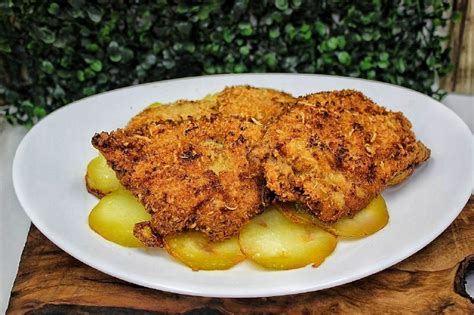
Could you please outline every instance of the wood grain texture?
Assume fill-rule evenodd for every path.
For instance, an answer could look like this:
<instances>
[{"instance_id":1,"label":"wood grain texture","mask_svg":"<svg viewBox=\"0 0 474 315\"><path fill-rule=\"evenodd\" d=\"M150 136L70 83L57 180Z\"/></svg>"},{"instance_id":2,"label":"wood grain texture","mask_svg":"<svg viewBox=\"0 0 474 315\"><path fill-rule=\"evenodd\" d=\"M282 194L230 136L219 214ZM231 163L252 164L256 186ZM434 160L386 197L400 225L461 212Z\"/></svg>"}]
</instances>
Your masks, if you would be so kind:
<instances>
[{"instance_id":1,"label":"wood grain texture","mask_svg":"<svg viewBox=\"0 0 474 315\"><path fill-rule=\"evenodd\" d=\"M310 293L280 297L245 299L224 299L187 296L152 290L121 281L84 265L61 250L48 240L33 226L30 231L7 312L11 314L25 313L38 314L58 313L63 314L102 314L106 312L116 314L186 313L194 314L249 313L270 313L307 314L311 313L388 314L414 313L433 314L474 314L474 305L470 300L458 294L455 290L455 279L464 269L459 269L460 263L467 257L474 254L474 198L473 196L461 214L445 232L420 252L393 267L374 275L352 283L329 289Z\"/></svg>"},{"instance_id":2,"label":"wood grain texture","mask_svg":"<svg viewBox=\"0 0 474 315\"><path fill-rule=\"evenodd\" d=\"M448 92L453 92L465 94L474 94L474 2L470 0L453 0L453 10L461 12L462 18L460 22L456 23L451 23L450 28L450 40L449 44L451 48L451 57L455 67L453 71L441 80L441 87Z\"/></svg>"}]
</instances>

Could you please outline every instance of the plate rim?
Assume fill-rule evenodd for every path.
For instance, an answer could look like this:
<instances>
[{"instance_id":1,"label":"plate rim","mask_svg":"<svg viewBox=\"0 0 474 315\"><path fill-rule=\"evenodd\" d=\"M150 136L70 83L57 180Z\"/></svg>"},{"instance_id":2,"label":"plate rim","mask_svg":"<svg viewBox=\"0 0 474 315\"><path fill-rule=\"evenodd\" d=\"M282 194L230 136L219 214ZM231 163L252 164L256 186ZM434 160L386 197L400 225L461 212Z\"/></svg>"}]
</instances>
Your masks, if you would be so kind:
<instances>
[{"instance_id":1,"label":"plate rim","mask_svg":"<svg viewBox=\"0 0 474 315\"><path fill-rule=\"evenodd\" d=\"M453 211L448 220L444 221L441 228L423 238L418 238L418 242L403 251L398 251L398 254L373 268L367 268L355 276L329 281L324 285L313 284L291 290L283 288L278 288L259 293L248 294L244 293L220 293L187 289L153 283L127 276L126 271L120 273L103 268L93 261L81 258L80 251L72 250L67 246L68 242L62 241L60 237L55 237L49 232L47 227L41 224L37 225L36 222L41 222L31 209L26 208L24 198L19 186L19 159L28 139L38 127L45 124L59 113L73 105L87 99L127 89L169 82L194 80L202 78L221 77L281 76L318 77L346 79L365 82L371 84L382 84L398 89L406 90L411 93L415 92L431 102L434 101L438 106L454 119L457 125L464 129L463 133L471 134L469 127L454 111L438 101L420 92L404 87L385 82L349 77L321 74L277 73L245 73L243 74L222 74L186 77L151 82L123 87L92 95L72 102L52 112L34 125L23 138L16 150L12 166L12 177L14 190L21 207L39 231L63 251L85 264L104 273L125 281L153 289L175 293L195 296L225 298L249 298L279 296L317 291L353 282L382 271L398 263L416 253L426 246L447 229L463 209L470 197L473 189L467 183L459 195L464 197L458 199L456 205L457 211ZM471 150L472 154L472 143L470 142ZM474 186L471 179L471 186Z\"/></svg>"}]
</instances>

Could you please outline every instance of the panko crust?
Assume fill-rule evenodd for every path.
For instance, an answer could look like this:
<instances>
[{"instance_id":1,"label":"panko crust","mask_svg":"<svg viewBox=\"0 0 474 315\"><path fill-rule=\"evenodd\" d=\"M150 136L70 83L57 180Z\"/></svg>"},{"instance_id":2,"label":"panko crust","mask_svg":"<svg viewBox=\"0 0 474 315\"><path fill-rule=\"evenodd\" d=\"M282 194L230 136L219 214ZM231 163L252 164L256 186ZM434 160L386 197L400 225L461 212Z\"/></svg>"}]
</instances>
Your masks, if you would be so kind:
<instances>
[{"instance_id":1,"label":"panko crust","mask_svg":"<svg viewBox=\"0 0 474 315\"><path fill-rule=\"evenodd\" d=\"M247 157L263 136L262 127L250 120L214 115L198 119L190 118L181 122L165 121L153 122L134 130L122 129L109 133L103 132L95 135L91 143L102 153L117 175L123 186L137 196L153 216L149 225L156 234L164 236L185 230L195 230L204 232L212 240L223 240L238 233L243 224L262 211L263 177L258 171L259 167ZM143 240L143 234L139 228L134 231ZM144 223L140 226L149 226Z\"/></svg>"},{"instance_id":2,"label":"panko crust","mask_svg":"<svg viewBox=\"0 0 474 315\"><path fill-rule=\"evenodd\" d=\"M179 121L187 119L188 117L192 117L196 119L204 116L208 117L216 113L216 100L204 98L204 99L195 101L189 100L179 100L173 103L167 104L154 103L132 118L126 128L132 129L136 129L151 122L168 120Z\"/></svg>"},{"instance_id":3,"label":"panko crust","mask_svg":"<svg viewBox=\"0 0 474 315\"><path fill-rule=\"evenodd\" d=\"M363 208L387 186L401 181L411 175L411 171L416 165L429 159L430 151L426 146L416 139L408 120L401 112L391 112L376 104L360 92L351 90L315 93L299 98L296 104L269 127L262 142L263 151L267 153L263 165L268 188L272 190L280 200L296 202L303 204L322 220L328 222L335 221L343 216L352 215Z\"/></svg>"},{"instance_id":4,"label":"panko crust","mask_svg":"<svg viewBox=\"0 0 474 315\"><path fill-rule=\"evenodd\" d=\"M266 124L272 121L289 108L297 100L293 96L287 93L273 89L265 88L258 88L247 85L235 86L227 87L217 95L217 107L219 112L227 116L236 116L253 119L263 124Z\"/></svg>"},{"instance_id":5,"label":"panko crust","mask_svg":"<svg viewBox=\"0 0 474 315\"><path fill-rule=\"evenodd\" d=\"M167 104L153 104L132 118L126 128L135 129L154 121L168 120L179 121L192 117L196 119L202 117L209 117L213 114L220 113L224 116L234 116L244 118L251 118L263 124L268 123L278 116L292 104L297 100L294 97L287 93L273 89L253 87L248 85L226 87L224 90L199 100L180 100L176 102Z\"/></svg>"}]
</instances>

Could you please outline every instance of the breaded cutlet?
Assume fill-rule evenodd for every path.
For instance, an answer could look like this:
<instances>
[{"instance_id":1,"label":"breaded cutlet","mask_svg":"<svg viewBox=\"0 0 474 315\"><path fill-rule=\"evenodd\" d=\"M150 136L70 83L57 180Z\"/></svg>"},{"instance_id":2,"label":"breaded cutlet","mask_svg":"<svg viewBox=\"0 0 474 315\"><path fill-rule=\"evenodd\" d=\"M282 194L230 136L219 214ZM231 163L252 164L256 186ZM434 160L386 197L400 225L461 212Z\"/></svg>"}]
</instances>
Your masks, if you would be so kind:
<instances>
[{"instance_id":1,"label":"breaded cutlet","mask_svg":"<svg viewBox=\"0 0 474 315\"><path fill-rule=\"evenodd\" d=\"M174 103L153 105L147 108L132 118L128 124L127 128L133 129L153 121L166 120L172 120L177 121L186 119L190 116L195 118L199 118L205 116L210 116L211 114L220 113L225 116L235 116L245 118L251 118L263 124L265 124L277 117L296 100L292 95L279 91L273 89L252 87L247 85L227 87L223 90L217 93L196 101L186 100L180 100Z\"/></svg>"},{"instance_id":2,"label":"breaded cutlet","mask_svg":"<svg viewBox=\"0 0 474 315\"><path fill-rule=\"evenodd\" d=\"M273 89L252 87L248 85L235 86L227 87L222 91L218 93L216 98L218 111L224 115L231 116L237 116L245 118L252 118L263 124L269 123L290 107L296 100L293 96L287 93Z\"/></svg>"},{"instance_id":3,"label":"breaded cutlet","mask_svg":"<svg viewBox=\"0 0 474 315\"><path fill-rule=\"evenodd\" d=\"M195 230L204 232L213 241L223 240L237 234L242 226L255 215L262 211L263 175L258 171L259 166L249 159L248 155L261 139L263 132L263 127L249 119L212 115L211 117L191 118L179 122L169 121L152 122L133 130L127 128L108 133L104 132L95 135L92 140L92 145L101 152L117 175L123 186L135 195L152 215L151 221L136 225L135 235L149 246L160 245L158 241L160 237L186 230Z\"/></svg>"},{"instance_id":4,"label":"breaded cutlet","mask_svg":"<svg viewBox=\"0 0 474 315\"><path fill-rule=\"evenodd\" d=\"M203 99L194 101L190 100L179 100L173 103L165 104L155 103L148 107L138 114L133 117L128 123L127 128L131 129L135 129L146 124L154 121L167 120L179 121L187 118L190 116L196 118L207 116L217 113L215 100L211 98L205 98Z\"/></svg>"},{"instance_id":5,"label":"breaded cutlet","mask_svg":"<svg viewBox=\"0 0 474 315\"><path fill-rule=\"evenodd\" d=\"M411 124L402 113L389 111L373 102L360 92L351 90L315 93L300 98L292 108L269 126L263 139L261 151L266 152L266 157L263 165L267 186L282 201L297 202L305 206L323 221L330 222L345 216L350 216L363 208L387 186L403 180L411 174L415 166L427 160L430 155L430 150L416 138L411 128Z\"/></svg>"}]
</instances>

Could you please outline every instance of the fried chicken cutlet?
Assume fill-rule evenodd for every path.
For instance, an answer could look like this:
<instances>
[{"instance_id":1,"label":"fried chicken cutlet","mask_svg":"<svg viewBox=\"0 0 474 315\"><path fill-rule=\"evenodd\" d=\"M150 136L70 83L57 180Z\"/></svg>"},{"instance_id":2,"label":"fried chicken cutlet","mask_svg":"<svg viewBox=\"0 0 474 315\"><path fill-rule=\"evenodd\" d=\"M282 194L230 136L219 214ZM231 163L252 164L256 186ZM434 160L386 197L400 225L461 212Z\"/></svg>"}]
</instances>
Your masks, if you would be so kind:
<instances>
[{"instance_id":1,"label":"fried chicken cutlet","mask_svg":"<svg viewBox=\"0 0 474 315\"><path fill-rule=\"evenodd\" d=\"M126 128L135 129L150 122L164 120L169 120L178 121L186 119L190 116L196 118L207 116L217 113L216 104L215 100L211 98L206 98L194 101L190 100L181 100L168 104L163 104L157 103L153 104L132 118Z\"/></svg>"},{"instance_id":2,"label":"fried chicken cutlet","mask_svg":"<svg viewBox=\"0 0 474 315\"><path fill-rule=\"evenodd\" d=\"M222 240L235 235L246 222L262 210L263 176L257 171L260 168L246 157L263 137L263 127L249 119L212 115L211 117L191 118L179 122L167 121L152 122L134 130L122 129L109 133L103 132L94 136L91 142L105 157L124 187L135 195L152 215L151 221L136 225L135 235L149 246L159 245L159 238L184 230L195 230L204 232L212 240Z\"/></svg>"},{"instance_id":3,"label":"fried chicken cutlet","mask_svg":"<svg viewBox=\"0 0 474 315\"><path fill-rule=\"evenodd\" d=\"M379 106L359 92L350 90L316 93L299 98L296 104L269 127L263 139L263 151L268 152L263 166L268 188L274 192L280 200L297 202L305 206L323 221L330 222L345 216L354 214L363 208L387 186L400 181L411 174L415 166L427 160L431 151L417 139L411 129L411 123L399 112L391 112Z\"/></svg>"},{"instance_id":4,"label":"fried chicken cutlet","mask_svg":"<svg viewBox=\"0 0 474 315\"><path fill-rule=\"evenodd\" d=\"M294 97L284 92L278 91L273 89L253 87L246 85L227 87L220 92L195 101L185 100L181 100L174 103L151 106L132 118L127 127L133 129L153 121L166 120L173 120L177 121L186 119L190 116L197 118L214 114L219 112L225 116L235 116L245 118L251 118L263 124L265 124L277 117L289 106L297 100Z\"/></svg>"},{"instance_id":5,"label":"fried chicken cutlet","mask_svg":"<svg viewBox=\"0 0 474 315\"><path fill-rule=\"evenodd\" d=\"M226 87L222 92L218 93L216 98L218 111L224 115L229 116L237 116L245 118L252 118L263 124L266 124L278 117L283 112L293 104L297 100L291 95L282 91L266 88L258 88L246 85L236 86Z\"/></svg>"}]
</instances>

